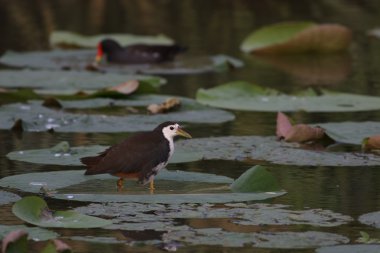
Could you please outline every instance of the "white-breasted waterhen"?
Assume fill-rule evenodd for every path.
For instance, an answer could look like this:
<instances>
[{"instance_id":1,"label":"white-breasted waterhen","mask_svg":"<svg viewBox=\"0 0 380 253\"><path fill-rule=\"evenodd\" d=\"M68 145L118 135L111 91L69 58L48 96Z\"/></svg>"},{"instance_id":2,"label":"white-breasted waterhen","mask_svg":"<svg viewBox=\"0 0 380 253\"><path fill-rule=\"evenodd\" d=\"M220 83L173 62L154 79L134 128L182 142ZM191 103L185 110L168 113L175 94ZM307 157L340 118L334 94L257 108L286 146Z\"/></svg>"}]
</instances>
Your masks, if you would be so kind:
<instances>
[{"instance_id":1,"label":"white-breasted waterhen","mask_svg":"<svg viewBox=\"0 0 380 253\"><path fill-rule=\"evenodd\" d=\"M172 61L177 54L182 52L186 50L186 48L179 45L157 45L135 44L123 47L116 41L111 39L105 39L98 43L96 56L95 63L98 64L101 60L104 54L105 55L109 63L126 64L135 64L154 63L158 63L168 61Z\"/></svg>"},{"instance_id":2,"label":"white-breasted waterhen","mask_svg":"<svg viewBox=\"0 0 380 253\"><path fill-rule=\"evenodd\" d=\"M179 135L191 139L191 135L182 129L177 123L171 122L164 122L156 127L153 131L139 133L131 136L120 143L112 146L95 156L82 158L80 161L88 167L84 175L90 175L107 173L119 177L117 183L117 187L119 191L123 188L124 178L136 178L140 183L145 184L150 182L150 189L152 193L154 189L154 177L160 170L166 166L174 151L174 137Z\"/></svg>"}]
</instances>

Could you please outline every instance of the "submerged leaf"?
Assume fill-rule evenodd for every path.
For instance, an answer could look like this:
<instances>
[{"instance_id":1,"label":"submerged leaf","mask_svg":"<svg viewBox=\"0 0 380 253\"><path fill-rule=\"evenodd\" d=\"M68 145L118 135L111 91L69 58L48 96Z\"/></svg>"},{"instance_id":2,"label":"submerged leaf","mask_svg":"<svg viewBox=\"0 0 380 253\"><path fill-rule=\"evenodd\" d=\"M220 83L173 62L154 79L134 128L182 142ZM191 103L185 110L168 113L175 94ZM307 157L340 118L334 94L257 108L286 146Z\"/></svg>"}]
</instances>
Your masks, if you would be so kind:
<instances>
[{"instance_id":1,"label":"submerged leaf","mask_svg":"<svg viewBox=\"0 0 380 253\"><path fill-rule=\"evenodd\" d=\"M345 93L333 92L326 90L321 90L321 94L308 90L302 94L289 95L283 94L278 91L261 87L257 85L242 81L235 81L208 89L198 89L196 96L196 100L203 104L228 109L255 111L269 111L273 112L280 111L298 111L302 110L310 112L342 112L357 111L380 110L380 97L360 95Z\"/></svg>"},{"instance_id":2,"label":"submerged leaf","mask_svg":"<svg viewBox=\"0 0 380 253\"><path fill-rule=\"evenodd\" d=\"M230 187L233 192L267 192L272 191L272 192L281 190L276 179L264 166L256 165L243 173L240 177L233 182Z\"/></svg>"},{"instance_id":3,"label":"submerged leaf","mask_svg":"<svg viewBox=\"0 0 380 253\"><path fill-rule=\"evenodd\" d=\"M343 243L348 243L349 239L347 237L336 234L323 232L310 231L304 232L269 232L247 233L231 232L216 228L192 229L180 231L169 231L162 236L165 241L172 241L185 242L191 245L218 245L226 247L242 247L253 246L259 248L271 248L292 249L296 248L300 249L305 248L316 248L314 247L333 245Z\"/></svg>"},{"instance_id":4,"label":"submerged leaf","mask_svg":"<svg viewBox=\"0 0 380 253\"><path fill-rule=\"evenodd\" d=\"M241 46L241 50L245 52L273 54L295 53L314 52L334 52L347 49L351 41L351 31L346 27L336 24L324 24L318 25L312 22L285 22L264 27L253 32L244 40Z\"/></svg>"},{"instance_id":5,"label":"submerged leaf","mask_svg":"<svg viewBox=\"0 0 380 253\"><path fill-rule=\"evenodd\" d=\"M380 252L380 245L367 245L359 244L355 245L352 244L348 245L341 245L325 247L320 248L316 250L316 253L376 253Z\"/></svg>"},{"instance_id":6,"label":"submerged leaf","mask_svg":"<svg viewBox=\"0 0 380 253\"><path fill-rule=\"evenodd\" d=\"M38 226L45 227L53 227L76 228L90 228L106 226L112 223L106 220L95 217L79 214L73 211L51 211L44 200L38 197L34 196L28 196L30 197L25 197L14 204L12 208L12 212L19 218L27 222Z\"/></svg>"}]
</instances>

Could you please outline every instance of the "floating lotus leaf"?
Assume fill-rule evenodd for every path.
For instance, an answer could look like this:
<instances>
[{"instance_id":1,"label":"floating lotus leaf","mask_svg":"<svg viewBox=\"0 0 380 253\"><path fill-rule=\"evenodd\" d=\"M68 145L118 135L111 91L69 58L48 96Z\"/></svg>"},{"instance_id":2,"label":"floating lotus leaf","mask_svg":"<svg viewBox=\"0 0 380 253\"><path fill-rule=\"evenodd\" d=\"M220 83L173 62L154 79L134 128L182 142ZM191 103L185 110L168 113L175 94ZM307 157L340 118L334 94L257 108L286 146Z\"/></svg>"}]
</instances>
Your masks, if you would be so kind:
<instances>
[{"instance_id":1,"label":"floating lotus leaf","mask_svg":"<svg viewBox=\"0 0 380 253\"><path fill-rule=\"evenodd\" d=\"M147 190L142 186L134 184L129 185L125 188L130 189L125 194L121 193L117 194L115 193L105 194L103 190L113 192L115 188L115 177L108 175L85 176L83 171L68 171L33 173L11 176L0 179L0 186L14 188L29 192L38 192L43 188L52 191L50 195L52 198L84 201L99 202L128 202L151 203L169 203L173 204L188 203L221 203L241 201L260 200L276 197L285 194L283 191L279 192L243 193L230 191L228 185L232 183L232 179L226 177L203 173L174 171L174 172L164 170L157 175L156 180L156 186L158 194L147 194ZM160 193L160 186L162 183L162 188L167 189ZM167 183L168 180L178 182ZM87 188L89 193L85 193ZM190 184L185 182L193 182ZM181 191L185 193L177 193Z\"/></svg>"},{"instance_id":2,"label":"floating lotus leaf","mask_svg":"<svg viewBox=\"0 0 380 253\"><path fill-rule=\"evenodd\" d=\"M359 244L355 245L342 245L323 247L316 250L316 253L376 253L380 252L380 245L372 245Z\"/></svg>"},{"instance_id":3,"label":"floating lotus leaf","mask_svg":"<svg viewBox=\"0 0 380 253\"><path fill-rule=\"evenodd\" d=\"M380 122L372 122L368 121L366 122L351 122L333 123L313 124L319 126L326 130L326 134L337 142L351 144L361 145L364 139L368 137L380 134Z\"/></svg>"},{"instance_id":4,"label":"floating lotus leaf","mask_svg":"<svg viewBox=\"0 0 380 253\"><path fill-rule=\"evenodd\" d=\"M76 211L84 214L105 217L113 221L112 225L105 227L105 229L146 230L166 231L174 229L177 230L187 229L176 225L179 219L226 219L235 224L251 226L270 225L286 226L297 225L305 225L321 227L334 227L349 223L353 220L351 217L327 210L318 209L298 210L290 210L289 207L283 205L263 204L262 203L252 204L238 203L239 206L228 204L225 206L215 205L207 203L202 205L186 204L162 204L124 203L93 203L89 205L76 208Z\"/></svg>"},{"instance_id":5,"label":"floating lotus leaf","mask_svg":"<svg viewBox=\"0 0 380 253\"><path fill-rule=\"evenodd\" d=\"M16 194L1 190L0 191L0 205L3 205L18 201L18 200L22 198Z\"/></svg>"},{"instance_id":6,"label":"floating lotus leaf","mask_svg":"<svg viewBox=\"0 0 380 253\"><path fill-rule=\"evenodd\" d=\"M176 142L176 148L171 163L177 163L204 160L261 160L276 164L303 166L376 166L380 165L380 157L374 154L345 152L332 152L325 150L320 150L304 149L300 144L277 141L275 137L247 136L231 136L227 137L220 137L180 140ZM96 145L85 147L72 147L70 153L52 153L50 149L27 150L21 151L14 151L6 155L10 159L42 164L73 165L82 165L79 161L80 157L95 155L105 149L106 147ZM353 130L352 134L356 134Z\"/></svg>"},{"instance_id":7,"label":"floating lotus leaf","mask_svg":"<svg viewBox=\"0 0 380 253\"><path fill-rule=\"evenodd\" d=\"M117 41L124 46L135 44L139 44L166 45L171 45L174 43L172 39L162 34L154 36L141 35L125 34L102 34L91 36L87 36L71 32L65 31L53 31L50 36L50 44L54 46L61 46L65 47L69 46L78 47L96 47L99 42L104 39L113 39Z\"/></svg>"},{"instance_id":8,"label":"floating lotus leaf","mask_svg":"<svg viewBox=\"0 0 380 253\"><path fill-rule=\"evenodd\" d=\"M380 164L380 157L372 154L343 152L331 152L324 150L310 150L302 148L301 144L277 141L275 137L247 136L229 136L227 137L204 138L196 139L192 139L184 141L179 140L176 145L176 153L185 153L189 155L193 152L197 153L201 152L203 156L199 156L199 160L209 160L213 159L232 160L261 160L276 164L304 166L376 166Z\"/></svg>"},{"instance_id":9,"label":"floating lotus leaf","mask_svg":"<svg viewBox=\"0 0 380 253\"><path fill-rule=\"evenodd\" d=\"M380 211L376 212L375 212L364 214L359 217L359 221L364 224L378 228L380 228Z\"/></svg>"},{"instance_id":10,"label":"floating lotus leaf","mask_svg":"<svg viewBox=\"0 0 380 253\"><path fill-rule=\"evenodd\" d=\"M117 178L107 174L103 174L90 176L84 175L84 170L73 170L71 171L64 171L46 172L30 173L10 176L0 179L0 186L5 187L15 188L23 191L37 193L39 192L42 185L50 190L56 190L79 184L93 180L114 180ZM229 184L233 182L233 179L227 177L204 173L177 171L171 171L163 170L156 177L157 180L170 180L174 181L197 182L223 184Z\"/></svg>"},{"instance_id":11,"label":"floating lotus leaf","mask_svg":"<svg viewBox=\"0 0 380 253\"><path fill-rule=\"evenodd\" d=\"M347 28L341 25L333 24L326 24L318 25L312 22L285 22L264 27L253 32L244 40L241 46L241 50L245 52L275 54L314 52L334 52L347 49L351 41L351 31Z\"/></svg>"},{"instance_id":12,"label":"floating lotus leaf","mask_svg":"<svg viewBox=\"0 0 380 253\"><path fill-rule=\"evenodd\" d=\"M165 114L150 115L142 114L127 115L126 117L120 116L111 116L91 114L91 115L76 113L70 113L63 111L59 111L47 108L38 103L34 102L27 104L10 104L0 107L0 116L2 120L0 123L0 129L10 129L18 118L23 121L23 127L24 131L44 131L52 129L58 132L131 132L152 130L161 123L167 121L199 123L220 123L232 120L234 119L234 114L228 112L197 105L194 101L186 100L189 102L177 111ZM99 100L95 99L90 101L72 102L74 104L78 104L83 103L82 107L98 107L104 105L104 101L113 101L111 100ZM124 102L113 102L119 105L133 105L147 103L147 97L142 97L140 103L138 95L135 98ZM70 107L70 102L64 102L62 105Z\"/></svg>"},{"instance_id":13,"label":"floating lotus leaf","mask_svg":"<svg viewBox=\"0 0 380 253\"><path fill-rule=\"evenodd\" d=\"M22 230L27 232L28 234L28 239L30 239L36 241L41 241L53 239L58 237L59 235L58 233L45 229L37 227L29 227L22 225L11 225L13 226L5 225L0 225L0 240L6 235L12 231L18 230Z\"/></svg>"},{"instance_id":14,"label":"floating lotus leaf","mask_svg":"<svg viewBox=\"0 0 380 253\"><path fill-rule=\"evenodd\" d=\"M235 81L218 86L213 88L207 89L202 88L197 91L196 98L199 103L222 108L238 110L278 112L276 111L299 111L301 110L309 112L344 112L359 111L380 110L380 97L334 92L323 90L318 94L309 89L302 94L288 95L274 90L261 87L257 85L242 81Z\"/></svg>"},{"instance_id":15,"label":"floating lotus leaf","mask_svg":"<svg viewBox=\"0 0 380 253\"><path fill-rule=\"evenodd\" d=\"M12 208L12 212L19 218L27 222L38 226L45 227L52 227L75 228L90 228L101 227L112 224L107 220L102 219L95 217L80 214L74 211L53 211L49 209L45 201L39 197L33 196L28 196L18 201L14 204Z\"/></svg>"},{"instance_id":16,"label":"floating lotus leaf","mask_svg":"<svg viewBox=\"0 0 380 253\"><path fill-rule=\"evenodd\" d=\"M277 191L281 190L275 177L263 166L257 165L244 172L237 180L235 180L231 186L232 191L237 192L242 192L273 191Z\"/></svg>"},{"instance_id":17,"label":"floating lotus leaf","mask_svg":"<svg viewBox=\"0 0 380 253\"><path fill-rule=\"evenodd\" d=\"M89 72L49 70L2 70L0 73L0 83L1 87L14 88L31 88L46 92L53 91L53 93L72 91L70 92L73 93L80 91L94 92L94 91L115 86L130 80L141 80L139 89L144 90L154 89L167 82L162 78L153 76L135 75L129 75L113 73L99 73Z\"/></svg>"},{"instance_id":18,"label":"floating lotus leaf","mask_svg":"<svg viewBox=\"0 0 380 253\"><path fill-rule=\"evenodd\" d=\"M207 228L205 229L191 229L183 231L171 231L163 235L163 239L166 241L175 241L184 242L191 245L218 245L226 247L241 247L249 245L260 248L281 248L285 249L304 248L311 248L346 243L350 240L347 237L331 233L311 231L303 232L271 232L249 233L228 232L218 228Z\"/></svg>"},{"instance_id":19,"label":"floating lotus leaf","mask_svg":"<svg viewBox=\"0 0 380 253\"><path fill-rule=\"evenodd\" d=\"M235 58L224 55L212 55L214 56L195 57L191 58L181 57L176 58L174 62L168 62L160 64L138 64L134 65L110 64L104 63L99 66L99 71L116 72L126 74L138 73L155 74L191 74L212 72L216 71L227 70L225 66L229 66L229 68L238 68L243 66L243 62ZM6 52L0 59L0 63L17 67L22 67L39 68L53 70L71 69L72 70L84 70L89 64L93 62L96 52L95 50L55 50L53 51L30 52L24 53Z\"/></svg>"}]
</instances>

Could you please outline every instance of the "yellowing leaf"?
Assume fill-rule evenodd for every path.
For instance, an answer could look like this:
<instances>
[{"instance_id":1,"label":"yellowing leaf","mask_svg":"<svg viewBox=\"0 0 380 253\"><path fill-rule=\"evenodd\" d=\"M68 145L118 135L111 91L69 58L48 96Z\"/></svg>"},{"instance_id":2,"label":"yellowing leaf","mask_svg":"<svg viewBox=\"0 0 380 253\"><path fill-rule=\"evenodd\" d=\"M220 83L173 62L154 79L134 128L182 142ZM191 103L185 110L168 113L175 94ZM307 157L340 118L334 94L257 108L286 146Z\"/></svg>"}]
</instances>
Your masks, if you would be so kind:
<instances>
[{"instance_id":1,"label":"yellowing leaf","mask_svg":"<svg viewBox=\"0 0 380 253\"><path fill-rule=\"evenodd\" d=\"M375 135L364 139L362 145L363 149L367 151L372 150L380 150L380 135Z\"/></svg>"},{"instance_id":2,"label":"yellowing leaf","mask_svg":"<svg viewBox=\"0 0 380 253\"><path fill-rule=\"evenodd\" d=\"M338 24L323 24L319 25L311 22L286 22L264 27L250 34L243 42L240 49L245 52L272 54L294 53L315 52L334 52L347 49L351 41L352 34L349 28Z\"/></svg>"}]
</instances>

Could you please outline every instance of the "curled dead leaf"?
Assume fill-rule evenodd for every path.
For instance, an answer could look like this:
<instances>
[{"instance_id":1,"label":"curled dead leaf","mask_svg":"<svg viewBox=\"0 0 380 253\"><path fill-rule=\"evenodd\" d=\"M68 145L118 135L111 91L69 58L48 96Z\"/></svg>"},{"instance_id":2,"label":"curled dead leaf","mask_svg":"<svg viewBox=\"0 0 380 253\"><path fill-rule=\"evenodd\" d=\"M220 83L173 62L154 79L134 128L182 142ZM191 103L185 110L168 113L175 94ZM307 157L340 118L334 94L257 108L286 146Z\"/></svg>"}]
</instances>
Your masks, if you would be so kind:
<instances>
[{"instance_id":1,"label":"curled dead leaf","mask_svg":"<svg viewBox=\"0 0 380 253\"><path fill-rule=\"evenodd\" d=\"M67 253L71 252L71 247L62 241L57 239L53 239L53 242L55 246L57 252L60 253Z\"/></svg>"},{"instance_id":2,"label":"curled dead leaf","mask_svg":"<svg viewBox=\"0 0 380 253\"><path fill-rule=\"evenodd\" d=\"M14 123L12 127L11 128L12 131L18 132L22 132L24 131L23 120L21 119L17 119Z\"/></svg>"},{"instance_id":3,"label":"curled dead leaf","mask_svg":"<svg viewBox=\"0 0 380 253\"><path fill-rule=\"evenodd\" d=\"M61 103L55 98L53 97L48 97L50 98L46 98L43 102L42 105L49 108L60 109L64 108L63 107Z\"/></svg>"},{"instance_id":4,"label":"curled dead leaf","mask_svg":"<svg viewBox=\"0 0 380 253\"><path fill-rule=\"evenodd\" d=\"M374 150L380 150L380 135L374 135L376 136L371 136L364 139L362 143L362 146L363 150L367 151Z\"/></svg>"},{"instance_id":5,"label":"curled dead leaf","mask_svg":"<svg viewBox=\"0 0 380 253\"><path fill-rule=\"evenodd\" d=\"M283 139L288 142L308 142L317 140L323 138L325 134L325 130L319 127L312 127L308 125L304 124L300 124L292 125L288 117L280 111L277 115L277 123L276 134L279 139Z\"/></svg>"},{"instance_id":6,"label":"curled dead leaf","mask_svg":"<svg viewBox=\"0 0 380 253\"><path fill-rule=\"evenodd\" d=\"M5 253L10 251L6 250L13 244L19 242L20 246L20 247L17 247L17 249L22 250L19 248L22 247L26 251L26 246L28 233L22 230L15 230L17 231L13 231L6 235L2 241L2 251L0 252ZM22 244L24 244L25 245L20 245Z\"/></svg>"},{"instance_id":7,"label":"curled dead leaf","mask_svg":"<svg viewBox=\"0 0 380 253\"><path fill-rule=\"evenodd\" d=\"M179 99L177 98L167 98L166 101L160 104L152 104L147 107L148 112L152 114L165 113L171 111L177 110L181 105L181 103Z\"/></svg>"},{"instance_id":8,"label":"curled dead leaf","mask_svg":"<svg viewBox=\"0 0 380 253\"><path fill-rule=\"evenodd\" d=\"M277 121L276 132L276 136L279 138L284 138L286 134L292 127L292 125L289 119L284 113L280 112L278 112L277 115Z\"/></svg>"},{"instance_id":9,"label":"curled dead leaf","mask_svg":"<svg viewBox=\"0 0 380 253\"><path fill-rule=\"evenodd\" d=\"M135 80L130 80L128 81L123 83L109 88L108 87L107 91L115 91L125 95L128 95L132 93L138 89L139 85L139 81Z\"/></svg>"}]
</instances>

